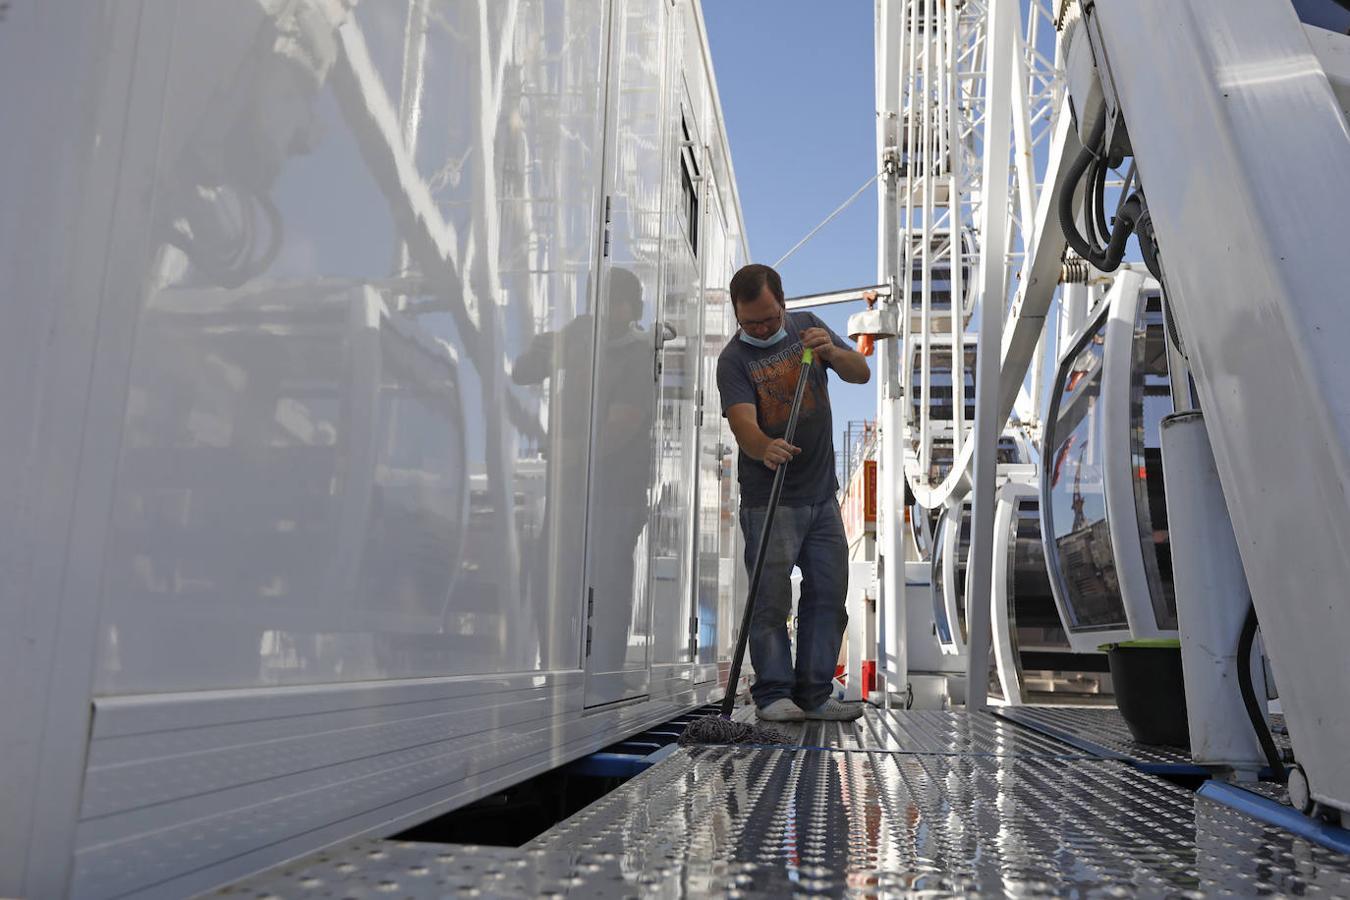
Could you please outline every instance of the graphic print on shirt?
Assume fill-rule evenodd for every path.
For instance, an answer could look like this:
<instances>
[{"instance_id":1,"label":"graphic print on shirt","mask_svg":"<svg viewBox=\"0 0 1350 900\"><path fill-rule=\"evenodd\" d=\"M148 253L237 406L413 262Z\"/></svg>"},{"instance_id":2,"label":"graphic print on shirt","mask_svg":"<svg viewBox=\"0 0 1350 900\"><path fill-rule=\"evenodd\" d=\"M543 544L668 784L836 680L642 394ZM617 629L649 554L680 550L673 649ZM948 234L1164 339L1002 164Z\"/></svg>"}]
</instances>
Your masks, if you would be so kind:
<instances>
[{"instance_id":1,"label":"graphic print on shirt","mask_svg":"<svg viewBox=\"0 0 1350 900\"><path fill-rule=\"evenodd\" d=\"M759 425L766 433L772 435L781 435L785 432L791 409L800 368L803 344L799 341L786 349L759 360L751 361L748 365L750 377L756 391ZM803 399L800 417L801 422L807 420L817 407L817 386L813 377Z\"/></svg>"}]
</instances>

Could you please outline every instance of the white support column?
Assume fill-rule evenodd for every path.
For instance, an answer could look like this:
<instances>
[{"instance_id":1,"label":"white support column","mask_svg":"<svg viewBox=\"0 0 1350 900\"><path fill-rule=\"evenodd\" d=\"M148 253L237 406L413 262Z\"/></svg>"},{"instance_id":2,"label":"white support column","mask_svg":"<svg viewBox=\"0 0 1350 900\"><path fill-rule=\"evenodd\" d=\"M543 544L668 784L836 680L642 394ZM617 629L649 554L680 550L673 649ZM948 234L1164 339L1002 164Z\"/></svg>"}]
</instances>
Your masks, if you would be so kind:
<instances>
[{"instance_id":1,"label":"white support column","mask_svg":"<svg viewBox=\"0 0 1350 900\"><path fill-rule=\"evenodd\" d=\"M933 335L932 300L934 185L933 171L936 161L933 156L933 102L932 83L938 66L933 58L934 43L932 27L936 0L920 0L915 4L921 15L921 29L912 30L911 41L916 45L922 35L923 49L911 51L920 60L919 79L911 83L911 92L922 83L922 92L917 101L922 106L919 123L920 149L918 155L922 170L922 184L920 196L921 222L919 228L918 254L921 261L920 282L920 304L922 328L925 346L920 358L920 430L926 436L930 435L933 427L931 412L933 400L932 367L933 354L930 344ZM920 456L921 468L926 471L931 461L931 440L924 440ZM954 348L952 372L956 372L957 357ZM906 187L912 193L913 181L912 175ZM907 239L914 244L913 234L911 229ZM914 227L907 222L907 229Z\"/></svg>"},{"instance_id":2,"label":"white support column","mask_svg":"<svg viewBox=\"0 0 1350 900\"><path fill-rule=\"evenodd\" d=\"M1000 364L1007 277L1004 254L1007 238L1011 105L1011 94L1007 80L1017 36L1018 9L1014 0L990 0L987 15L986 77L987 95L982 182L985 192L980 212L981 223L979 323L974 434L972 517L967 596L986 599L990 593L994 517L997 439L1004 423L999 420ZM986 705L991 624L988 602L968 603L967 709L981 709Z\"/></svg>"},{"instance_id":3,"label":"white support column","mask_svg":"<svg viewBox=\"0 0 1350 900\"><path fill-rule=\"evenodd\" d=\"M1039 440L1043 430L1043 422L1046 405L1044 399L1044 378L1045 360L1049 338L1049 329L1043 329L1032 358L1030 391L1031 421L1026 423L1032 427L1035 439Z\"/></svg>"},{"instance_id":4,"label":"white support column","mask_svg":"<svg viewBox=\"0 0 1350 900\"><path fill-rule=\"evenodd\" d=\"M1013 122L1020 225L1024 239L1033 229L1036 204L1036 195L1034 149L1032 145L1028 85L1030 79L1026 57L1026 45L1020 27L1016 36L1016 51L1012 53L1010 83L1013 92L1012 115ZM1031 18L1033 22L1037 19L1033 10Z\"/></svg>"},{"instance_id":5,"label":"white support column","mask_svg":"<svg viewBox=\"0 0 1350 900\"><path fill-rule=\"evenodd\" d=\"M964 349L960 336L964 328L965 286L962 273L966 260L963 229L964 224L962 186L964 179L965 149L962 145L963 116L957 99L959 95L960 42L957 28L958 16L955 3L945 3L945 31L947 35L947 52L943 66L949 71L948 82L943 101L948 117L947 161L950 167L948 181L949 281L950 331L952 335L952 407L953 411L952 446L953 460L960 457L966 437L964 423L966 404Z\"/></svg>"},{"instance_id":6,"label":"white support column","mask_svg":"<svg viewBox=\"0 0 1350 900\"><path fill-rule=\"evenodd\" d=\"M893 689L904 692L908 679L908 672L902 515L904 473L901 453L900 362L904 357L904 348L899 338L877 342L877 403L880 431L878 441L878 496L877 551L878 579L881 589L878 601L879 619L878 637L884 697ZM901 136L899 124L902 0L877 0L877 153L884 166L889 153L898 148ZM893 162L878 183L878 281L890 284L890 295L881 302L895 305L908 321L908 293L898 278L900 259L897 183L901 173ZM893 635L894 646L887 646L886 633Z\"/></svg>"},{"instance_id":7,"label":"white support column","mask_svg":"<svg viewBox=\"0 0 1350 900\"><path fill-rule=\"evenodd\" d=\"M1059 327L1057 349L1057 356L1062 357L1069 347L1069 342L1085 320L1088 309L1089 290L1086 284L1065 284L1062 289L1059 316Z\"/></svg>"},{"instance_id":8,"label":"white support column","mask_svg":"<svg viewBox=\"0 0 1350 900\"><path fill-rule=\"evenodd\" d=\"M1251 599L1202 413L1193 411L1170 415L1161 422L1161 435L1166 495L1192 757L1197 764L1232 767L1254 779L1267 762L1239 691L1237 647ZM1254 652L1253 683L1261 686L1260 705L1266 707L1260 655Z\"/></svg>"}]
</instances>

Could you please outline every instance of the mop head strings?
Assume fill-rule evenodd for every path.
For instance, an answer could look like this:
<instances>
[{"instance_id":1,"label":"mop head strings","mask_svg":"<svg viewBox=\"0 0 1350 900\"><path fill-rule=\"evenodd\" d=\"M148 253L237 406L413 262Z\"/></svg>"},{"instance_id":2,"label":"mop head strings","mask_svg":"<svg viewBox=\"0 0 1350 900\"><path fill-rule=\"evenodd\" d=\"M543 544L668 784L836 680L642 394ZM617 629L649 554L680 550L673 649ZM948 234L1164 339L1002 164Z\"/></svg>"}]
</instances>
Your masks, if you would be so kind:
<instances>
[{"instance_id":1,"label":"mop head strings","mask_svg":"<svg viewBox=\"0 0 1350 900\"><path fill-rule=\"evenodd\" d=\"M682 746L697 744L792 744L796 742L776 730L747 723L737 722L719 715L709 715L693 720L680 736L678 743Z\"/></svg>"}]
</instances>

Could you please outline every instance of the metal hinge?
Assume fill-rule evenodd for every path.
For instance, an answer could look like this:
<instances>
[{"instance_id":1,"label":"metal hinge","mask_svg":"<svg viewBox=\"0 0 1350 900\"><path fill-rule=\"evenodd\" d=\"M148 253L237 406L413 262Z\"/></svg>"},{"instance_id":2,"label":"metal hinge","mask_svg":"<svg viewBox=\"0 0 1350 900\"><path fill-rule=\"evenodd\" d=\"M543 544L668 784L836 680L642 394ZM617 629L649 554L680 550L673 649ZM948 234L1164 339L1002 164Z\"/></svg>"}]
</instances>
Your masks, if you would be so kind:
<instances>
[{"instance_id":1,"label":"metal hinge","mask_svg":"<svg viewBox=\"0 0 1350 900\"><path fill-rule=\"evenodd\" d=\"M697 659L698 651L698 626L699 620L697 616L692 616L690 620L689 649L691 660Z\"/></svg>"},{"instance_id":2,"label":"metal hinge","mask_svg":"<svg viewBox=\"0 0 1350 900\"><path fill-rule=\"evenodd\" d=\"M585 649L585 656L590 657L592 650L593 633L592 622L594 607L594 589L589 587L588 591L587 614Z\"/></svg>"},{"instance_id":3,"label":"metal hinge","mask_svg":"<svg viewBox=\"0 0 1350 900\"><path fill-rule=\"evenodd\" d=\"M611 239L612 203L612 197L608 194L605 199L604 218L603 249L603 257L609 257L610 253Z\"/></svg>"}]
</instances>

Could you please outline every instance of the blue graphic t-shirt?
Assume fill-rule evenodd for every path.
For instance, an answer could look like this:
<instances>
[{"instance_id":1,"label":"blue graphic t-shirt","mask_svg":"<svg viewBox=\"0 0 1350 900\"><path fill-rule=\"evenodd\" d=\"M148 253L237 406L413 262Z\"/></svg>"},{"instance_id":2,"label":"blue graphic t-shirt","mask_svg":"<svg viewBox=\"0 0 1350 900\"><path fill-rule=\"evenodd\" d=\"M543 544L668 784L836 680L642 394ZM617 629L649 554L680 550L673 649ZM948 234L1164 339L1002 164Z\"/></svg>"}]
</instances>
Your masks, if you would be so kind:
<instances>
[{"instance_id":1,"label":"blue graphic t-shirt","mask_svg":"<svg viewBox=\"0 0 1350 900\"><path fill-rule=\"evenodd\" d=\"M760 429L771 438L784 437L798 377L803 349L800 332L809 327L825 328L838 348L853 349L811 312L789 312L786 317L787 338L769 348L757 349L734 335L719 356L717 378L723 416L735 403L754 403ZM780 502L784 506L812 506L834 497L838 489L835 471L832 417L827 385L827 365L817 357L813 363L793 442L802 452L789 463ZM750 508L767 506L774 471L740 451L738 469L742 503Z\"/></svg>"}]
</instances>

